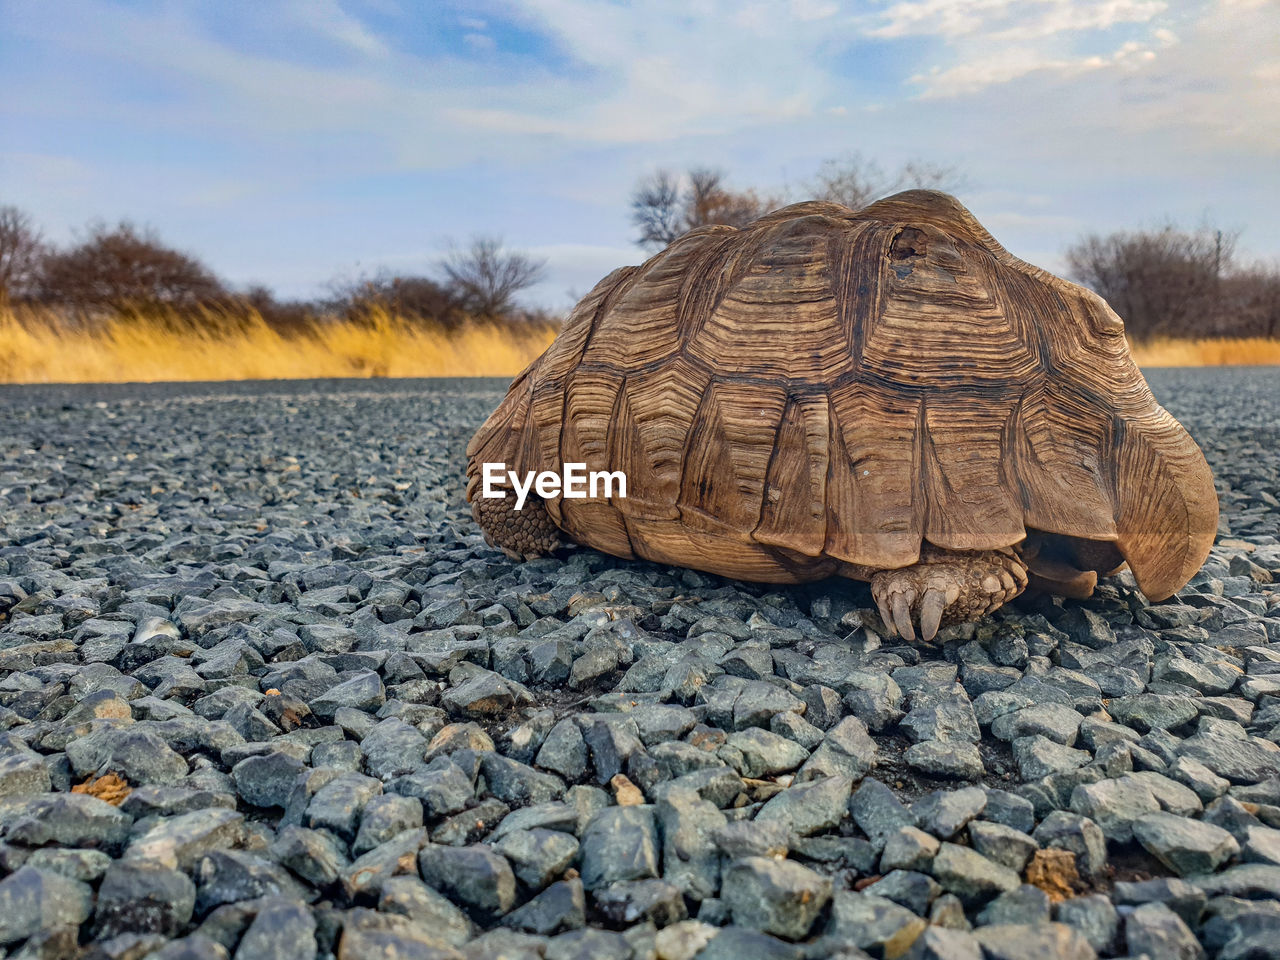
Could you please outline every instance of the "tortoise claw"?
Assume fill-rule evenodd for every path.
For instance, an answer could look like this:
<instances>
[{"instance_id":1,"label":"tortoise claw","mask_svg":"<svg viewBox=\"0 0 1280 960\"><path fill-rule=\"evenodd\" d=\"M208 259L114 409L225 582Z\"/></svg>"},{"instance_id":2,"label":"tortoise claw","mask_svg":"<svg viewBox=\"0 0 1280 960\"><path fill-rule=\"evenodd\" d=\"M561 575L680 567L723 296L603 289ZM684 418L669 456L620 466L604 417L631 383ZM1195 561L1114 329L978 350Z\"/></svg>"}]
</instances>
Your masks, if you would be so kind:
<instances>
[{"instance_id":1,"label":"tortoise claw","mask_svg":"<svg viewBox=\"0 0 1280 960\"><path fill-rule=\"evenodd\" d=\"M891 636L896 634L893 624L893 620L887 603L887 599L877 591L873 591L873 598L877 606L881 619Z\"/></svg>"},{"instance_id":2,"label":"tortoise claw","mask_svg":"<svg viewBox=\"0 0 1280 960\"><path fill-rule=\"evenodd\" d=\"M907 596L902 593L895 593L893 597L892 608L894 625L900 636L908 642L914 642L915 636L910 613L910 604Z\"/></svg>"},{"instance_id":3,"label":"tortoise claw","mask_svg":"<svg viewBox=\"0 0 1280 960\"><path fill-rule=\"evenodd\" d=\"M940 625L942 615L947 604L944 591L933 586L926 591L920 607L920 631L922 639L927 642L932 641L936 635Z\"/></svg>"}]
</instances>

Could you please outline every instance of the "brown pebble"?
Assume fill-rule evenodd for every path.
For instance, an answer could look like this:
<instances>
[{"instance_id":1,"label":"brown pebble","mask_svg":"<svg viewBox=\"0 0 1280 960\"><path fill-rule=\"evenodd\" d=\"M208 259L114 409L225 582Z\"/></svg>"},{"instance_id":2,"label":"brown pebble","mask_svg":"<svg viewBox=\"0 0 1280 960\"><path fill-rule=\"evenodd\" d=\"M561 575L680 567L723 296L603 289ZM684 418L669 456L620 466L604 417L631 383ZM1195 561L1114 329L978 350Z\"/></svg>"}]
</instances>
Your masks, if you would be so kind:
<instances>
[{"instance_id":1,"label":"brown pebble","mask_svg":"<svg viewBox=\"0 0 1280 960\"><path fill-rule=\"evenodd\" d=\"M641 805L645 803L645 798L641 790L627 777L623 774L619 773L610 780L610 785L614 792L617 805L624 806Z\"/></svg>"}]
</instances>

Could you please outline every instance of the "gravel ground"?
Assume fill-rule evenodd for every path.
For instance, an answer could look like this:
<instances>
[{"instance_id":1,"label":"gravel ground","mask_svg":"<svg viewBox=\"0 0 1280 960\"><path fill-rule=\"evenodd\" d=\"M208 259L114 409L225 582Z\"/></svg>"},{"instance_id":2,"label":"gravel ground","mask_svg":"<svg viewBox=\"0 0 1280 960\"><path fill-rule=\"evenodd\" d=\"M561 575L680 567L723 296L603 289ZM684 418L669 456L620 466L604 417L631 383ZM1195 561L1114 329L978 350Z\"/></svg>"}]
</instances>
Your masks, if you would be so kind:
<instances>
[{"instance_id":1,"label":"gravel ground","mask_svg":"<svg viewBox=\"0 0 1280 960\"><path fill-rule=\"evenodd\" d=\"M1028 597L979 625L950 629L938 646L920 650L885 639L865 585L843 581L776 589L571 549L554 558L516 566L485 546L463 503L464 443L506 387L495 380L0 388L0 955L27 958L271 958L672 958L907 957L1004 960L1125 956L1254 958L1280 956L1280 510L1280 379L1275 370L1155 371L1152 388L1201 443L1217 475L1224 514L1218 544L1205 568L1175 599L1150 607L1121 575L1085 603Z\"/></svg>"}]
</instances>

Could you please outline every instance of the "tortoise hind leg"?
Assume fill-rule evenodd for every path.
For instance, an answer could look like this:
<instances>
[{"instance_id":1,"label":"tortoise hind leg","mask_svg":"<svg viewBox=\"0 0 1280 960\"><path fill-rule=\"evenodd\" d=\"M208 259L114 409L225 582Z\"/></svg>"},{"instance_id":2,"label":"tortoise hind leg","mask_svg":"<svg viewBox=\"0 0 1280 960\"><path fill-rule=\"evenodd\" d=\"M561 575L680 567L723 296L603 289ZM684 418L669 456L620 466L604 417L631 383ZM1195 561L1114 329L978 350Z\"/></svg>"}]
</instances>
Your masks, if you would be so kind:
<instances>
[{"instance_id":1,"label":"tortoise hind leg","mask_svg":"<svg viewBox=\"0 0 1280 960\"><path fill-rule=\"evenodd\" d=\"M520 510L515 510L515 498L509 494L506 498L476 497L472 502L473 516L483 532L487 543L499 549L513 560L522 561L548 554L560 545L559 531L543 500L531 492Z\"/></svg>"},{"instance_id":2,"label":"tortoise hind leg","mask_svg":"<svg viewBox=\"0 0 1280 960\"><path fill-rule=\"evenodd\" d=\"M909 642L915 639L913 620L918 620L923 641L932 640L941 624L974 620L992 612L1021 593L1027 586L1027 568L1014 553L1003 551L949 551L926 543L922 547L919 562L907 567L876 572L871 579L871 591L889 633L896 632Z\"/></svg>"}]
</instances>

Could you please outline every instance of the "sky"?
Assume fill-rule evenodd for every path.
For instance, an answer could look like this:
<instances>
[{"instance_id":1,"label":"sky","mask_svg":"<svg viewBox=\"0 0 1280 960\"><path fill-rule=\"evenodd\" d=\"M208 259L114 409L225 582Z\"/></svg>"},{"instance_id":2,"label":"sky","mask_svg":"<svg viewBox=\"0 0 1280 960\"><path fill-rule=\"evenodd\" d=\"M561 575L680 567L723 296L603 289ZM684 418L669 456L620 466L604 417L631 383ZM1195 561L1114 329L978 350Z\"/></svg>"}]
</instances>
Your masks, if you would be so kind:
<instances>
[{"instance_id":1,"label":"sky","mask_svg":"<svg viewBox=\"0 0 1280 960\"><path fill-rule=\"evenodd\" d=\"M1244 257L1280 261L1280 0L284 0L221 2L0 0L0 202L24 209L53 243L71 243L90 221L128 220L153 227L165 242L198 256L232 284L266 283L285 297L322 295L331 281L376 273L427 274L451 246L484 234L547 261L546 279L526 295L529 304L563 310L615 266L642 261L628 201L638 180L659 168L719 167L732 185L801 200L822 162L857 154L890 171L913 159L951 168L963 175L957 195L1007 248L1025 259L1060 272L1065 248L1082 235L1174 224L1239 230Z\"/></svg>"}]
</instances>

